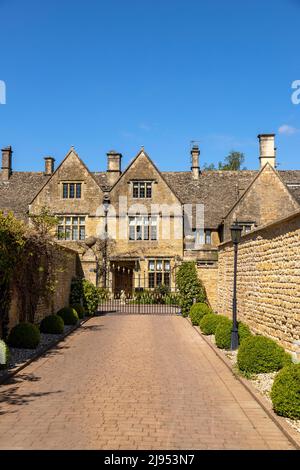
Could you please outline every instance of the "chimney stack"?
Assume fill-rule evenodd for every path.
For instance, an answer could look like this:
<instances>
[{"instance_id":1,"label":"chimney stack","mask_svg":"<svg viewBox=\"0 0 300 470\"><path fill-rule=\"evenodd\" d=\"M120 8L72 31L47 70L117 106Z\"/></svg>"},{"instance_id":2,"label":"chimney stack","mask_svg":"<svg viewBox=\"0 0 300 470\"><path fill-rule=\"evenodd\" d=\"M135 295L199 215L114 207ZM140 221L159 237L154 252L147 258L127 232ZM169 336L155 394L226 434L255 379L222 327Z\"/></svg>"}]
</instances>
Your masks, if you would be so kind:
<instances>
[{"instance_id":1,"label":"chimney stack","mask_svg":"<svg viewBox=\"0 0 300 470\"><path fill-rule=\"evenodd\" d=\"M119 153L113 150L112 150L107 153L107 158L108 168L107 166L108 180L109 184L112 185L114 184L121 174L121 162L122 154Z\"/></svg>"},{"instance_id":2,"label":"chimney stack","mask_svg":"<svg viewBox=\"0 0 300 470\"><path fill-rule=\"evenodd\" d=\"M12 149L10 145L9 147L3 148L2 151L2 181L8 181L11 175L12 171Z\"/></svg>"},{"instance_id":3,"label":"chimney stack","mask_svg":"<svg viewBox=\"0 0 300 470\"><path fill-rule=\"evenodd\" d=\"M200 151L198 145L196 145L194 144L191 151L192 164L191 169L193 175L193 179L199 179L200 170L199 161Z\"/></svg>"},{"instance_id":4,"label":"chimney stack","mask_svg":"<svg viewBox=\"0 0 300 470\"><path fill-rule=\"evenodd\" d=\"M275 138L275 134L259 134L258 137L259 141L260 155L259 157L260 161L260 168L262 168L268 163L274 168L276 168L276 157Z\"/></svg>"},{"instance_id":5,"label":"chimney stack","mask_svg":"<svg viewBox=\"0 0 300 470\"><path fill-rule=\"evenodd\" d=\"M52 175L54 171L54 164L55 160L54 158L50 156L46 156L45 158L44 156L45 163L45 167L44 174L48 176Z\"/></svg>"}]
</instances>

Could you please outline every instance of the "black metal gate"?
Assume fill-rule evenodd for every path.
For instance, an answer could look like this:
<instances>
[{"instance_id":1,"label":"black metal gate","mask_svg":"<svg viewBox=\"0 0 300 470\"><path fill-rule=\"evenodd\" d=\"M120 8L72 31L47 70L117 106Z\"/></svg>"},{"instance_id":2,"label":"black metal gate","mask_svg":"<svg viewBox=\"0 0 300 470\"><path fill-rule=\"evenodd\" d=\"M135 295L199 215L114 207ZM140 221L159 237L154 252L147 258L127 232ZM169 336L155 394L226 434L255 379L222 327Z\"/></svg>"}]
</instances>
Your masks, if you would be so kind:
<instances>
[{"instance_id":1,"label":"black metal gate","mask_svg":"<svg viewBox=\"0 0 300 470\"><path fill-rule=\"evenodd\" d=\"M179 303L179 295L176 288L161 285L151 289L143 287L133 287L131 291L120 290L111 285L109 289L108 298L99 305L99 313L104 314L129 314L127 315L138 314L167 315L180 315L181 311Z\"/></svg>"}]
</instances>

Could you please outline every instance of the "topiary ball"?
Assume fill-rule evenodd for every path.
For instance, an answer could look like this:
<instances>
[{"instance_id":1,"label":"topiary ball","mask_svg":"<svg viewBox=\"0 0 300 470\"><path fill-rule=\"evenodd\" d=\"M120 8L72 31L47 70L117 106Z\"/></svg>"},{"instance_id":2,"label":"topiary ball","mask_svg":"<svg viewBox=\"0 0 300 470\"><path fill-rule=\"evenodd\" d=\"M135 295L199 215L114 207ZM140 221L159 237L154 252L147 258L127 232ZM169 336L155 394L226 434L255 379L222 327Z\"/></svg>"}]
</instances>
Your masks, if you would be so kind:
<instances>
[{"instance_id":1,"label":"topiary ball","mask_svg":"<svg viewBox=\"0 0 300 470\"><path fill-rule=\"evenodd\" d=\"M7 367L9 360L10 356L10 352L8 347L6 343L2 340L0 340L0 369Z\"/></svg>"},{"instance_id":2,"label":"topiary ball","mask_svg":"<svg viewBox=\"0 0 300 470\"><path fill-rule=\"evenodd\" d=\"M216 328L219 323L224 317L220 315L214 314L205 314L201 320L199 325L201 330L204 335L210 335L215 334Z\"/></svg>"},{"instance_id":3,"label":"topiary ball","mask_svg":"<svg viewBox=\"0 0 300 470\"><path fill-rule=\"evenodd\" d=\"M85 314L85 310L83 306L80 304L75 304L71 306L74 310L75 309L78 315L79 319L80 319L84 318Z\"/></svg>"},{"instance_id":4,"label":"topiary ball","mask_svg":"<svg viewBox=\"0 0 300 470\"><path fill-rule=\"evenodd\" d=\"M284 349L271 339L263 336L252 336L245 339L242 343L238 351L237 359L237 363L240 370L252 373L263 373L277 371L289 362L291 362L291 356L287 355Z\"/></svg>"},{"instance_id":5,"label":"topiary ball","mask_svg":"<svg viewBox=\"0 0 300 470\"><path fill-rule=\"evenodd\" d=\"M233 324L232 320L226 317L222 317L217 326L215 332L215 337L216 345L221 349L230 349L231 345L231 336ZM252 335L247 325L241 322L238 322L238 327L239 345L248 337Z\"/></svg>"},{"instance_id":6,"label":"topiary ball","mask_svg":"<svg viewBox=\"0 0 300 470\"><path fill-rule=\"evenodd\" d=\"M65 325L76 325L78 321L78 315L75 309L71 307L65 307L61 309L56 313L63 319Z\"/></svg>"},{"instance_id":7,"label":"topiary ball","mask_svg":"<svg viewBox=\"0 0 300 470\"><path fill-rule=\"evenodd\" d=\"M40 332L37 326L31 323L27 322L22 322L15 326L10 332L8 339L8 343L11 347L20 348L31 349L35 349L38 345L40 341Z\"/></svg>"},{"instance_id":8,"label":"topiary ball","mask_svg":"<svg viewBox=\"0 0 300 470\"><path fill-rule=\"evenodd\" d=\"M49 315L42 320L40 326L40 330L42 333L49 334L60 334L64 332L64 322L61 316L57 315Z\"/></svg>"},{"instance_id":9,"label":"topiary ball","mask_svg":"<svg viewBox=\"0 0 300 470\"><path fill-rule=\"evenodd\" d=\"M190 313L189 314L191 321L193 325L199 325L200 322L204 315L213 313L209 306L205 303L194 303L190 309Z\"/></svg>"},{"instance_id":10,"label":"topiary ball","mask_svg":"<svg viewBox=\"0 0 300 470\"><path fill-rule=\"evenodd\" d=\"M293 419L300 419L300 364L292 364L285 367L276 375L271 391L271 397L274 410L277 414Z\"/></svg>"}]
</instances>

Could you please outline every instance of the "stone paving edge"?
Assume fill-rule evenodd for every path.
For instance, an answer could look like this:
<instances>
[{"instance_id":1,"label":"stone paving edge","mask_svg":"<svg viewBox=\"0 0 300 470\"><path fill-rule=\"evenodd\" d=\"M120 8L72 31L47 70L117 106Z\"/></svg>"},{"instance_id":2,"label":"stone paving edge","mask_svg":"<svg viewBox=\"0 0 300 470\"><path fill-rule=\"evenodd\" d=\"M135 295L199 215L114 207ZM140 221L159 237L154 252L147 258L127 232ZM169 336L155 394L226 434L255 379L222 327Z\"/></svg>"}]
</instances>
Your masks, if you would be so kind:
<instances>
[{"instance_id":1,"label":"stone paving edge","mask_svg":"<svg viewBox=\"0 0 300 470\"><path fill-rule=\"evenodd\" d=\"M300 450L300 438L297 432L292 429L285 421L283 417L278 416L273 410L270 403L261 395L259 393L246 379L240 376L233 371L232 365L230 361L225 357L219 349L202 334L199 327L193 326L189 318L185 318L190 325L213 351L232 373L237 380L242 384L261 407L294 446L298 450Z\"/></svg>"},{"instance_id":2,"label":"stone paving edge","mask_svg":"<svg viewBox=\"0 0 300 470\"><path fill-rule=\"evenodd\" d=\"M11 378L17 374L22 370L28 366L33 362L38 359L51 349L56 346L68 336L92 318L93 318L93 315L82 320L72 328L68 331L64 333L61 337L52 343L46 346L36 353L30 358L19 366L12 370L8 372L0 378L0 385L4 384Z\"/></svg>"}]
</instances>

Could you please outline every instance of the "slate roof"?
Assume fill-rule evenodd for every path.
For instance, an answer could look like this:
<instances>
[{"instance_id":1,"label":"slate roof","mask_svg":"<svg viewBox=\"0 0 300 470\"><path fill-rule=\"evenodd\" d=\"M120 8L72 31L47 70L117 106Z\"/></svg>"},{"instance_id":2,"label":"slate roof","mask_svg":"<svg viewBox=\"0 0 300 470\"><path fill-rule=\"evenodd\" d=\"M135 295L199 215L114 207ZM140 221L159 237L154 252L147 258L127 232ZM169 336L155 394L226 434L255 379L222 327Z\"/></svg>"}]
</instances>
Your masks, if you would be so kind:
<instances>
[{"instance_id":1,"label":"slate roof","mask_svg":"<svg viewBox=\"0 0 300 470\"><path fill-rule=\"evenodd\" d=\"M202 172L198 180L194 180L190 171L186 172L162 172L162 174L168 184L178 198L183 204L194 203L204 204L205 212L205 226L208 228L217 228L222 220L249 185L259 171L242 170L244 171L206 171ZM17 217L25 219L28 206L35 196L50 177L45 175L41 172L13 172L8 182L2 181L0 172L0 209L7 211L12 210ZM279 175L287 186L289 190L300 204L300 170L292 171L278 171ZM107 176L106 172L92 172L94 178L103 191L109 190Z\"/></svg>"},{"instance_id":2,"label":"slate roof","mask_svg":"<svg viewBox=\"0 0 300 470\"><path fill-rule=\"evenodd\" d=\"M0 210L7 212L12 210L17 218L26 219L26 212L27 214L29 204L38 192L50 177L41 172L13 172L8 181L9 182L3 181L0 174Z\"/></svg>"}]
</instances>

